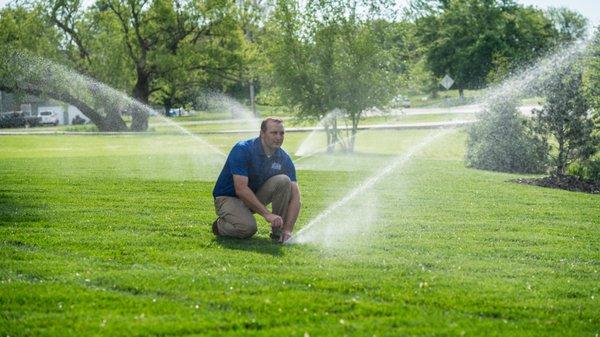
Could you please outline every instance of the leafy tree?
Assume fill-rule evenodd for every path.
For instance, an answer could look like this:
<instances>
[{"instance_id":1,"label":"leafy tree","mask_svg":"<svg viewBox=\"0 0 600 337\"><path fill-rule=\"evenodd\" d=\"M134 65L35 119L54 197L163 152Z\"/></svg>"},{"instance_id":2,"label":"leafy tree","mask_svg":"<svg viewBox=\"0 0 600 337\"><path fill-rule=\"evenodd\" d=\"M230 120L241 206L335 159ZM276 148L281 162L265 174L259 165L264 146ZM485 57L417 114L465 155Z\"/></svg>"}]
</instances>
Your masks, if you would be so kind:
<instances>
[{"instance_id":1,"label":"leafy tree","mask_svg":"<svg viewBox=\"0 0 600 337\"><path fill-rule=\"evenodd\" d=\"M599 136L600 134L600 27L595 29L596 30L592 40L591 40L589 48L590 52L585 62L584 81L584 92L587 100L592 110L593 119L595 123L595 129Z\"/></svg>"},{"instance_id":2,"label":"leafy tree","mask_svg":"<svg viewBox=\"0 0 600 337\"><path fill-rule=\"evenodd\" d=\"M56 60L63 60L59 47L61 41L61 37L59 33L44 17L42 8L39 5L32 8L21 7L6 7L0 10L0 42L3 49L26 50L33 54Z\"/></svg>"},{"instance_id":3,"label":"leafy tree","mask_svg":"<svg viewBox=\"0 0 600 337\"><path fill-rule=\"evenodd\" d=\"M557 71L553 81L550 81L545 89L546 95L546 101L541 110L534 110L537 132L552 140L551 144L556 144L552 158L552 173L559 175L564 175L569 164L577 160L585 160L591 157L598 149L598 138L593 136L593 120L588 116L589 106L583 94L582 73L579 65L563 67Z\"/></svg>"},{"instance_id":4,"label":"leafy tree","mask_svg":"<svg viewBox=\"0 0 600 337\"><path fill-rule=\"evenodd\" d=\"M155 79L152 84L153 92L150 99L164 106L166 112L173 106L192 105L198 96L199 92L204 91L208 88L224 91L240 80L240 73L245 60L245 42L239 24L235 8L225 1L210 2L201 6L196 2L189 2L184 5L177 2L167 1L161 10L163 16L160 22L166 26L163 41L170 41L165 51L161 52L155 52L158 71ZM174 34L178 37L173 41L170 36ZM198 26L197 22L206 22Z\"/></svg>"},{"instance_id":5,"label":"leafy tree","mask_svg":"<svg viewBox=\"0 0 600 337\"><path fill-rule=\"evenodd\" d=\"M50 59L63 60L58 47L60 40L60 36L56 30L47 21L43 20L43 15L40 7L29 8L21 7L7 7L0 10L0 44L0 84L0 90L14 93L17 98L16 105L20 104L18 99L26 93L15 88L15 84L8 79L12 76L11 69L7 69L8 61L7 55L11 52L19 50L28 50L33 54L43 56ZM19 108L5 106L6 102L2 101L3 107L11 110Z\"/></svg>"},{"instance_id":6,"label":"leafy tree","mask_svg":"<svg viewBox=\"0 0 600 337\"><path fill-rule=\"evenodd\" d=\"M581 14L564 7L560 7L556 8L551 8L547 10L546 15L552 22L557 32L557 43L562 44L572 42L584 38L587 34L588 20Z\"/></svg>"},{"instance_id":7,"label":"leafy tree","mask_svg":"<svg viewBox=\"0 0 600 337\"><path fill-rule=\"evenodd\" d=\"M232 2L225 0L202 2L187 0L99 0L85 14L80 11L80 0L52 0L49 15L58 28L68 37L67 46L75 63L89 74L110 79L119 79L117 87L127 86L126 90L131 91L134 98L145 104L153 101L168 108L173 104L179 104L189 99L203 85L219 77L234 78L231 74L239 68L240 58L235 55L240 48L241 35L236 25ZM147 114L138 114L133 111L131 130L145 130L147 126ZM105 66L112 63L117 69Z\"/></svg>"},{"instance_id":8,"label":"leafy tree","mask_svg":"<svg viewBox=\"0 0 600 337\"><path fill-rule=\"evenodd\" d=\"M249 94L249 99L252 109L254 115L258 115L255 105L256 100L257 90L260 86L260 80L269 76L268 70L263 67L267 62L265 53L261 51L261 42L264 31L264 26L268 17L270 7L267 0L240 0L238 3L238 13L240 25L242 27L245 40L243 51L244 60L242 69L241 80L238 84L240 90L246 90ZM245 93L238 92L238 96L247 97Z\"/></svg>"},{"instance_id":9,"label":"leafy tree","mask_svg":"<svg viewBox=\"0 0 600 337\"><path fill-rule=\"evenodd\" d=\"M450 0L433 2L417 1L413 3L418 35L422 45L426 46L425 57L429 68L439 79L447 73L453 78L462 98L464 89L474 89L483 87L491 71L498 72L497 67L506 67L505 60L509 60L515 67L538 56L552 46L551 40L555 35L551 22L538 10L522 7L509 0ZM500 73L508 73L504 69Z\"/></svg>"},{"instance_id":10,"label":"leafy tree","mask_svg":"<svg viewBox=\"0 0 600 337\"><path fill-rule=\"evenodd\" d=\"M0 90L12 92L18 95L30 94L42 97L48 97L69 103L77 107L103 131L125 130L127 128L120 116L112 113L115 101L102 95L108 91L98 91L100 85L75 73L60 64L69 64L62 49L64 41L59 33L46 18L43 12L42 6L35 5L27 7L6 8L0 12L0 24L3 28L0 32L0 39L4 48L0 49Z\"/></svg>"},{"instance_id":11,"label":"leafy tree","mask_svg":"<svg viewBox=\"0 0 600 337\"><path fill-rule=\"evenodd\" d=\"M293 1L278 1L273 19L269 24L269 56L272 63L275 82L282 88L282 95L288 104L299 107L299 117L323 119L327 114L335 109L343 110L351 122L351 134L347 149L352 150L354 145L354 138L363 110L378 105L385 105L395 94L395 84L398 79L398 60L394 43L391 42L390 30L393 26L389 22L367 15L361 18L357 14L357 4L350 5L343 1L333 1L327 2L309 1L301 13L298 3ZM332 149L337 140L337 118L331 118L331 123L326 125L329 149ZM374 0L366 5L378 5Z\"/></svg>"}]
</instances>

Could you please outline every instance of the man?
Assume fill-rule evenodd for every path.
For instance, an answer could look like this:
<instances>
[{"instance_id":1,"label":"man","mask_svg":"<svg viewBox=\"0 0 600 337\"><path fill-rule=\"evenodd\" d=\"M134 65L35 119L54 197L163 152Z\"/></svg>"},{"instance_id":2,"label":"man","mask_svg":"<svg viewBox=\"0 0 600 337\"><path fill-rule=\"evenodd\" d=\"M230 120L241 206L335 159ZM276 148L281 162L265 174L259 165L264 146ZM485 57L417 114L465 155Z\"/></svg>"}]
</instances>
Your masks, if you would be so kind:
<instances>
[{"instance_id":1,"label":"man","mask_svg":"<svg viewBox=\"0 0 600 337\"><path fill-rule=\"evenodd\" d=\"M291 238L291 234L300 210L300 193L296 178L295 168L288 154L281 148L285 133L282 119L268 118L261 122L260 137L238 142L232 149L220 174L213 190L215 207L218 217L213 224L213 234L241 238L249 238L257 232L257 225L252 212L260 215L271 224L271 237L281 243ZM265 207L272 202L272 212Z\"/></svg>"}]
</instances>

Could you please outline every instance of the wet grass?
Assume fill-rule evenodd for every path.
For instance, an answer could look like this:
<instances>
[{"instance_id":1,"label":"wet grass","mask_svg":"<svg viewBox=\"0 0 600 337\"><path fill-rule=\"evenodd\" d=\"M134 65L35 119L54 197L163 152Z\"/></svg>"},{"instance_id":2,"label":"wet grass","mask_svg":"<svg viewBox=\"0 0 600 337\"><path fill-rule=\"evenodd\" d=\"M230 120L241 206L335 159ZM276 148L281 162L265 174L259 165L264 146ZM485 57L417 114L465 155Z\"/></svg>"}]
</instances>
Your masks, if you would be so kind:
<instances>
[{"instance_id":1,"label":"wet grass","mask_svg":"<svg viewBox=\"0 0 600 337\"><path fill-rule=\"evenodd\" d=\"M600 333L599 295L600 277L599 196L515 184L506 181L521 176L466 169L463 164L465 133L454 131L416 155L411 162L383 178L365 198L377 197L377 216L369 226L369 235L353 238L341 245L328 248L312 245L279 246L268 241L268 227L261 221L258 234L251 240L216 239L209 230L214 217L211 190L223 158L197 141L184 136L0 136L0 336L78 336L87 335L130 336L169 335L317 336L364 335L391 336L413 335L518 336L593 336ZM372 174L425 137L430 131L389 131L360 133L355 155L316 156L298 162L303 204L299 228ZM241 135L210 135L204 138L225 152ZM289 134L285 145L292 153L307 134ZM362 209L347 210L348 222L353 213Z\"/></svg>"}]
</instances>

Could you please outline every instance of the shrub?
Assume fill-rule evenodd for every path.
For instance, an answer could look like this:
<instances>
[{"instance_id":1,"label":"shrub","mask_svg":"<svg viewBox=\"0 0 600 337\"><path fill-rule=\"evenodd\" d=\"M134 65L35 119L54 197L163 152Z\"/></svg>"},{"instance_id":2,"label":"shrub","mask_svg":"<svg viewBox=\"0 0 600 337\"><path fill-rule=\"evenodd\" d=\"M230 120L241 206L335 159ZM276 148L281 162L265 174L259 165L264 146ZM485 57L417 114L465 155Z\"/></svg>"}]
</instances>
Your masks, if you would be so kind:
<instances>
[{"instance_id":1,"label":"shrub","mask_svg":"<svg viewBox=\"0 0 600 337\"><path fill-rule=\"evenodd\" d=\"M487 109L479 116L479 121L469 129L468 134L466 157L467 166L480 169L506 172L535 173L544 172L547 161L548 146L544 139L537 137L531 130L526 120L520 116L514 101L506 100L502 102L498 100L488 105Z\"/></svg>"},{"instance_id":2,"label":"shrub","mask_svg":"<svg viewBox=\"0 0 600 337\"><path fill-rule=\"evenodd\" d=\"M588 160L575 162L569 166L568 170L568 174L576 176L583 180L590 181L600 182L600 157L596 157Z\"/></svg>"}]
</instances>

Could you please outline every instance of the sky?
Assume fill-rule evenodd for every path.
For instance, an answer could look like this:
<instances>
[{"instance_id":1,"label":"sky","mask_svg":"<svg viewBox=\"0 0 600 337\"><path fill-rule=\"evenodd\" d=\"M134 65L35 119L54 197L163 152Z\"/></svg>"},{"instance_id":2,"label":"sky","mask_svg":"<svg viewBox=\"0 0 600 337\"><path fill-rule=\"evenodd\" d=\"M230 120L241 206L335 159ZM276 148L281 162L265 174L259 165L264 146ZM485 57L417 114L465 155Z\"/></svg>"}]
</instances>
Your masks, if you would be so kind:
<instances>
[{"instance_id":1,"label":"sky","mask_svg":"<svg viewBox=\"0 0 600 337\"><path fill-rule=\"evenodd\" d=\"M539 8L544 9L551 7L565 7L578 12L588 18L589 22L591 26L596 26L600 25L600 1L596 0L527 0L519 0L516 2L526 5L532 5Z\"/></svg>"},{"instance_id":2,"label":"sky","mask_svg":"<svg viewBox=\"0 0 600 337\"><path fill-rule=\"evenodd\" d=\"M589 19L591 26L596 26L600 25L600 0L516 0L516 2L526 5L532 5L541 9L545 9L549 7L566 7L582 14ZM3 7L12 0L0 0L0 8ZM409 0L397 0L397 4L407 3ZM93 3L95 0L83 0L84 3Z\"/></svg>"}]
</instances>

